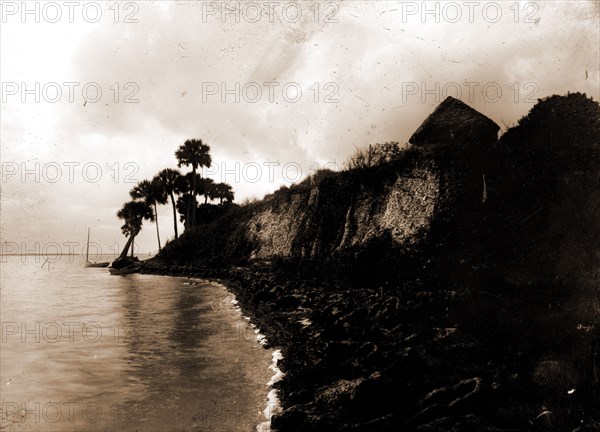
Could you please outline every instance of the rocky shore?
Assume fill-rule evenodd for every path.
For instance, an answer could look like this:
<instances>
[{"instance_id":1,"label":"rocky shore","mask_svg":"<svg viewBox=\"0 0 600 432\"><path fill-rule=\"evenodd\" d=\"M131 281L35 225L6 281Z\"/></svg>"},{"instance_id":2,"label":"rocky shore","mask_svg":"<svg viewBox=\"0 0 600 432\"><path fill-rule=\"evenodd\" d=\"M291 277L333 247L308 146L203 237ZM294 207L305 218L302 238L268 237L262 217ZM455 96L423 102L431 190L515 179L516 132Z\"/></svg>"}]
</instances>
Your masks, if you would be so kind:
<instances>
[{"instance_id":1,"label":"rocky shore","mask_svg":"<svg viewBox=\"0 0 600 432\"><path fill-rule=\"evenodd\" d=\"M483 293L477 295L442 289L425 280L423 288L400 296L378 289L345 288L334 281L319 278L311 268L312 278L305 274L296 274L271 263L221 270L186 266L172 267L154 261L146 264L144 271L156 274L219 279L235 294L242 309L262 330L271 345L281 348L284 358L281 368L286 378L276 384L285 411L272 419L273 430L285 431L465 431L563 430L596 431L600 426L597 384L582 388L578 383L577 371L567 362L557 360L536 366L536 356L526 352L528 344L501 333L494 339L484 339L470 330L463 314L476 302L487 308L506 307L503 300ZM594 343L590 329L565 328L563 338L573 338L581 344ZM526 319L526 313L514 310L512 326L516 327ZM538 335L545 344L554 336L545 331Z\"/></svg>"},{"instance_id":2,"label":"rocky shore","mask_svg":"<svg viewBox=\"0 0 600 432\"><path fill-rule=\"evenodd\" d=\"M195 228L144 265L143 272L219 279L236 295L243 311L260 327L271 345L282 349L285 378L276 384L284 411L271 419L274 431L600 431L600 346L600 197L599 152L600 106L578 94L541 101L526 118L496 141L497 125L460 102L450 99L438 107L413 136L412 144L424 148L399 162L360 173L344 173L293 191L286 191L207 226ZM285 228L293 239L280 239Z\"/></svg>"}]
</instances>

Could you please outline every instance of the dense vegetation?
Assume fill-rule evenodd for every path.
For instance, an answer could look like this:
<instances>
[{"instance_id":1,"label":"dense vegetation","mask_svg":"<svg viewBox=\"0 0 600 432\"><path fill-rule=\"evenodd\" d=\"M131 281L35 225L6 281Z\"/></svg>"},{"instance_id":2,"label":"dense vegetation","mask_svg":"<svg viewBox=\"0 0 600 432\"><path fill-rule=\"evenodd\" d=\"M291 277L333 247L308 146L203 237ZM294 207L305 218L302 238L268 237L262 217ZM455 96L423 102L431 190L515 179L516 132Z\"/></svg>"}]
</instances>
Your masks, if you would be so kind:
<instances>
[{"instance_id":1,"label":"dense vegetation","mask_svg":"<svg viewBox=\"0 0 600 432\"><path fill-rule=\"evenodd\" d=\"M191 166L192 172L183 175L178 169L166 168L157 173L151 180L141 180L129 193L132 200L124 204L117 214L118 218L125 221L121 231L129 238L121 254L121 258L126 256L130 247L133 258L133 240L142 228L143 219L156 222L158 250L161 251L161 245L157 214L157 204L166 205L170 199L173 210L174 231L175 239L179 238L177 227L177 212L179 212L180 218L186 228L197 225L206 224L225 214L227 210L233 207L234 194L230 185L223 183L215 183L211 178L203 178L197 171L200 167L211 167L210 147L200 140L190 139L178 148L175 154L179 166ZM199 205L197 199L198 195L204 198L204 204ZM208 203L216 200L220 202L217 204Z\"/></svg>"}]
</instances>

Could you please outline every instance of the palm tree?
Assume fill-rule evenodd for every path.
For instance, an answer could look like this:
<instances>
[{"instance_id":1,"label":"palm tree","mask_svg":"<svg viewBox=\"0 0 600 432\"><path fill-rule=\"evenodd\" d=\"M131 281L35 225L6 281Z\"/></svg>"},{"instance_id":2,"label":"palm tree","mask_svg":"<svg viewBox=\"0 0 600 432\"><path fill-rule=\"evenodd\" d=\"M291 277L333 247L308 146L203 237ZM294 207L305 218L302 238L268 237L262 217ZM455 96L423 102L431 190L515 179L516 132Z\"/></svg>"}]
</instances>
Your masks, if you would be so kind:
<instances>
[{"instance_id":1,"label":"palm tree","mask_svg":"<svg viewBox=\"0 0 600 432\"><path fill-rule=\"evenodd\" d=\"M150 181L146 180L141 181L129 192L131 197L135 200L142 200L154 208L153 219L156 223L156 227L159 252L161 249L157 209L157 204L167 204L167 195L164 191L164 189L158 180Z\"/></svg>"},{"instance_id":2,"label":"palm tree","mask_svg":"<svg viewBox=\"0 0 600 432\"><path fill-rule=\"evenodd\" d=\"M146 201L131 201L124 204L122 208L117 213L117 217L125 222L121 228L123 233L129 238L124 248L119 257L120 258L126 257L130 246L131 248L133 258L133 244L135 236L141 231L143 219L151 221L153 220L153 214L151 206Z\"/></svg>"},{"instance_id":3,"label":"palm tree","mask_svg":"<svg viewBox=\"0 0 600 432\"><path fill-rule=\"evenodd\" d=\"M217 183L214 187L214 198L219 199L221 204L223 204L223 201L228 202L232 202L234 199L234 194L230 185L225 183Z\"/></svg>"},{"instance_id":4,"label":"palm tree","mask_svg":"<svg viewBox=\"0 0 600 432\"><path fill-rule=\"evenodd\" d=\"M178 238L177 219L176 202L174 196L174 192L175 194L178 190L177 184L181 176L180 170L167 168L160 171L155 178L159 180L164 192L170 196L171 201L173 209L174 229L176 239Z\"/></svg>"},{"instance_id":5,"label":"palm tree","mask_svg":"<svg viewBox=\"0 0 600 432\"><path fill-rule=\"evenodd\" d=\"M176 206L178 211L180 215L180 220L184 225L185 227L189 226L189 210L192 205L196 205L197 203L194 198L190 193L182 193L177 200Z\"/></svg>"},{"instance_id":6,"label":"palm tree","mask_svg":"<svg viewBox=\"0 0 600 432\"><path fill-rule=\"evenodd\" d=\"M201 141L203 140L191 139L185 141L185 143L179 147L175 153L175 155L178 161L178 167L191 165L193 174L192 178L193 182L192 187L192 195L195 199L197 189L196 178L196 172L199 167L210 167L212 162L211 157L209 153L210 147ZM194 226L195 222L196 206L192 204L191 226Z\"/></svg>"},{"instance_id":7,"label":"palm tree","mask_svg":"<svg viewBox=\"0 0 600 432\"><path fill-rule=\"evenodd\" d=\"M205 178L200 180L198 187L198 192L197 190L198 195L203 195L205 199L204 203L205 205L210 197L211 201L215 196L215 185L213 180L209 178Z\"/></svg>"},{"instance_id":8,"label":"palm tree","mask_svg":"<svg viewBox=\"0 0 600 432\"><path fill-rule=\"evenodd\" d=\"M182 175L178 178L175 187L177 192L180 196L177 201L177 208L181 216L181 220L186 228L191 225L191 218L192 208L197 206L197 201L195 197L192 193L194 180L195 176L196 188L196 196L201 192L202 177L198 174L194 174L190 171L189 173Z\"/></svg>"}]
</instances>

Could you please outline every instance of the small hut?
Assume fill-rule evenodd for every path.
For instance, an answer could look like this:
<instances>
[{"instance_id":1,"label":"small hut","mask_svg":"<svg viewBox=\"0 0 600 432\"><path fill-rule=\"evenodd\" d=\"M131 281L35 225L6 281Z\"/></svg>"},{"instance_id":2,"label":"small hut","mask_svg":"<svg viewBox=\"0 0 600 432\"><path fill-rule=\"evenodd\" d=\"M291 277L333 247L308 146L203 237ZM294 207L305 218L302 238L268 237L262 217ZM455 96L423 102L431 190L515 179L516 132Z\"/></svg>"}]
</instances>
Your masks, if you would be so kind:
<instances>
[{"instance_id":1,"label":"small hut","mask_svg":"<svg viewBox=\"0 0 600 432\"><path fill-rule=\"evenodd\" d=\"M427 118L409 139L410 143L417 146L423 146L433 144L455 143L464 145L475 144L493 144L497 139L497 135L500 128L495 122L459 100L452 97L447 97Z\"/></svg>"}]
</instances>

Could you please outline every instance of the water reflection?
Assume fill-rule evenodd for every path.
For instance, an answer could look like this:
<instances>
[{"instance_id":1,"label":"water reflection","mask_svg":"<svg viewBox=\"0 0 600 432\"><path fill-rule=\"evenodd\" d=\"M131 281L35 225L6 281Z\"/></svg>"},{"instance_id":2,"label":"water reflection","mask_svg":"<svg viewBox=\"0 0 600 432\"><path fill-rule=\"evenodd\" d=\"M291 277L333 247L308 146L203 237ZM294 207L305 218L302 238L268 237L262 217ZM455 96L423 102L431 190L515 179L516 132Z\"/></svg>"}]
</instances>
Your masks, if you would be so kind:
<instances>
[{"instance_id":1,"label":"water reflection","mask_svg":"<svg viewBox=\"0 0 600 432\"><path fill-rule=\"evenodd\" d=\"M108 430L129 431L248 431L261 421L270 373L268 369L272 354L258 346L241 315L231 305L232 296L218 285L172 278L136 274L125 277L109 277L103 269L85 269L56 263L51 272L31 273L31 264L18 262L2 265L2 306L3 322L26 322L31 329L33 324L79 322L81 327L92 322L100 328L100 338L93 343L76 333L74 339L64 338L56 343L36 342L30 337L23 343L18 334L11 335L2 343L1 368L3 409L0 426L7 431L104 431ZM53 417L50 402L59 404L63 414ZM27 412L22 416L19 411L24 407Z\"/></svg>"}]
</instances>

